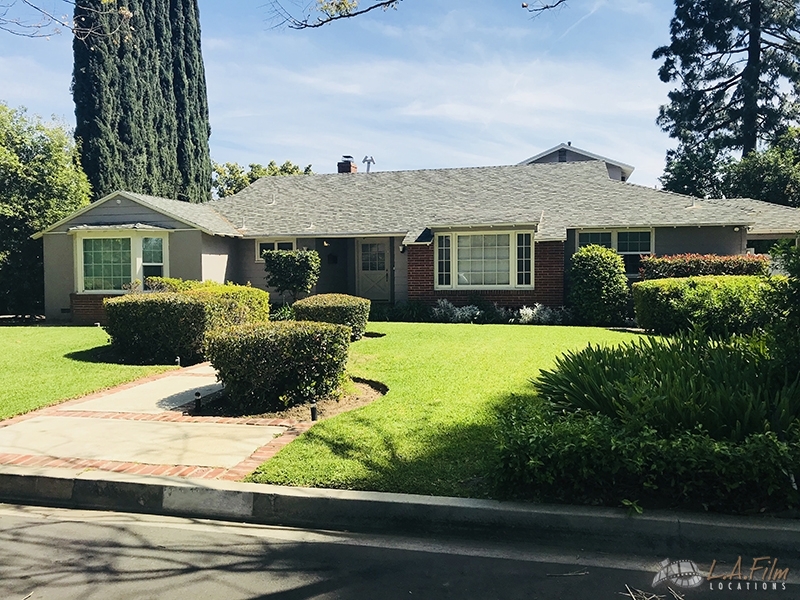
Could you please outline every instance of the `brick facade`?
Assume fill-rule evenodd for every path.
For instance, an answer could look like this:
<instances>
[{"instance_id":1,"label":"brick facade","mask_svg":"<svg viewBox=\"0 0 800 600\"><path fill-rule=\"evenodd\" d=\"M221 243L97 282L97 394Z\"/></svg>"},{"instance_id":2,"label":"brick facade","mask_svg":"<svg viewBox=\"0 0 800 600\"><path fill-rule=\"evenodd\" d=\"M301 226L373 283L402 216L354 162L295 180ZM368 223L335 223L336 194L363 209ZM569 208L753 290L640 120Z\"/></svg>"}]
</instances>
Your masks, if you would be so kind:
<instances>
[{"instance_id":1,"label":"brick facade","mask_svg":"<svg viewBox=\"0 0 800 600\"><path fill-rule=\"evenodd\" d=\"M72 323L78 325L91 325L97 323L104 325L107 323L105 311L103 305L103 299L110 297L117 297L119 294L82 294L72 293L70 296L70 302L72 318Z\"/></svg>"},{"instance_id":2,"label":"brick facade","mask_svg":"<svg viewBox=\"0 0 800 600\"><path fill-rule=\"evenodd\" d=\"M439 299L446 299L457 305L466 305L471 297L478 296L501 306L517 308L523 305L541 304L554 307L564 305L564 242L559 241L535 242L534 251L534 289L526 290L434 290L434 245L408 245L408 293L409 301L419 301L432 305Z\"/></svg>"}]
</instances>

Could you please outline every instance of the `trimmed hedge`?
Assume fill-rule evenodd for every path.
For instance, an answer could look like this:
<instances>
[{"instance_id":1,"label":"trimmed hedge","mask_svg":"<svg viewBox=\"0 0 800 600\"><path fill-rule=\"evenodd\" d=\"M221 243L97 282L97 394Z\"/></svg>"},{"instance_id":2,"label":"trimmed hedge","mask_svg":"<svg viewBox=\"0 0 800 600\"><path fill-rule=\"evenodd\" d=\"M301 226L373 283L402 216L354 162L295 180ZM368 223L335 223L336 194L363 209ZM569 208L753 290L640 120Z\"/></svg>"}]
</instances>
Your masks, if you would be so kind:
<instances>
[{"instance_id":1,"label":"trimmed hedge","mask_svg":"<svg viewBox=\"0 0 800 600\"><path fill-rule=\"evenodd\" d=\"M620 324L624 321L629 295L628 282L622 257L613 250L599 245L589 245L581 248L572 256L569 274L569 297L570 307L579 323L594 326L607 326Z\"/></svg>"},{"instance_id":2,"label":"trimmed hedge","mask_svg":"<svg viewBox=\"0 0 800 600\"><path fill-rule=\"evenodd\" d=\"M205 334L213 328L242 323L266 321L269 315L269 293L252 287L216 284L212 285L203 285L182 293L165 292L130 294L104 300L108 323L105 328L111 339L112 348L125 360L138 363L173 363L178 356L184 366L202 361L204 356L203 346Z\"/></svg>"},{"instance_id":3,"label":"trimmed hedge","mask_svg":"<svg viewBox=\"0 0 800 600\"><path fill-rule=\"evenodd\" d=\"M318 280L321 266L319 254L313 250L273 250L263 252L262 257L265 267L267 285L275 288L278 293L282 295L287 291L292 294L292 299L296 300L299 293L309 293Z\"/></svg>"},{"instance_id":4,"label":"trimmed hedge","mask_svg":"<svg viewBox=\"0 0 800 600\"><path fill-rule=\"evenodd\" d=\"M641 260L640 275L643 280L711 275L737 275L768 276L770 272L770 264L769 257L761 255L736 255L732 256L688 254L664 256L643 256Z\"/></svg>"},{"instance_id":5,"label":"trimmed hedge","mask_svg":"<svg viewBox=\"0 0 800 600\"><path fill-rule=\"evenodd\" d=\"M208 356L225 386L226 394L233 407L245 415L282 409L336 391L344 372L349 345L350 329L341 325L302 321L284 321L271 323L249 324L216 330L209 333L206 338Z\"/></svg>"},{"instance_id":6,"label":"trimmed hedge","mask_svg":"<svg viewBox=\"0 0 800 600\"><path fill-rule=\"evenodd\" d=\"M340 324L349 326L352 331L352 339L357 340L361 338L366 330L371 304L370 300L363 298L341 294L318 294L295 302L292 306L297 320L315 321Z\"/></svg>"},{"instance_id":7,"label":"trimmed hedge","mask_svg":"<svg viewBox=\"0 0 800 600\"><path fill-rule=\"evenodd\" d=\"M533 398L519 398L499 415L500 467L496 473L498 487L508 495L548 501L619 506L625 501L639 502L643 506L670 506L735 513L760 511L765 509L780 510L797 507L800 500L794 479L800 472L800 441L797 427L783 440L773 432L752 434L739 443L715 440L702 430L684 431L665 438L647 427L636 429L627 427L608 416L587 411L567 412L557 410Z\"/></svg>"},{"instance_id":8,"label":"trimmed hedge","mask_svg":"<svg viewBox=\"0 0 800 600\"><path fill-rule=\"evenodd\" d=\"M213 285L222 285L215 282L208 281L204 282L196 280L186 280L178 278L160 277L147 277L145 280L145 290L151 290L155 292L182 292L199 287Z\"/></svg>"},{"instance_id":9,"label":"trimmed hedge","mask_svg":"<svg viewBox=\"0 0 800 600\"><path fill-rule=\"evenodd\" d=\"M638 282L633 284L634 307L637 324L643 329L663 335L671 335L679 331L689 330L697 327L709 334L728 335L736 333L750 333L769 324L771 310L768 301L771 279L758 276L704 276L700 277L662 279Z\"/></svg>"}]
</instances>

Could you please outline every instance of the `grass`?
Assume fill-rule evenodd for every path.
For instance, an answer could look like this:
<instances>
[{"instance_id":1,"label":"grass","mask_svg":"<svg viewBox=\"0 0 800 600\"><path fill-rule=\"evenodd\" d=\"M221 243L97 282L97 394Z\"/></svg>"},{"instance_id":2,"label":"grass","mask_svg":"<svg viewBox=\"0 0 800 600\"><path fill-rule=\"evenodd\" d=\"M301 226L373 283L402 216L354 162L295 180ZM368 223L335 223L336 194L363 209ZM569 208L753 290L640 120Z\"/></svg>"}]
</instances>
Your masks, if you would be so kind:
<instances>
[{"instance_id":1,"label":"grass","mask_svg":"<svg viewBox=\"0 0 800 600\"><path fill-rule=\"evenodd\" d=\"M0 420L23 413L170 369L170 366L141 366L114 364L107 359L108 337L104 330L96 327L77 327L46 326L42 327L0 327Z\"/></svg>"},{"instance_id":2,"label":"grass","mask_svg":"<svg viewBox=\"0 0 800 600\"><path fill-rule=\"evenodd\" d=\"M387 335L365 338L352 345L348 374L382 382L390 388L384 397L365 407L319 423L255 471L248 479L259 483L470 497L493 497L491 474L497 458L494 431L494 416L513 395L533 393L530 381L542 368L552 367L555 357L568 349L583 348L587 343L614 344L630 338L631 334L591 328L491 325L372 323L369 330Z\"/></svg>"}]
</instances>

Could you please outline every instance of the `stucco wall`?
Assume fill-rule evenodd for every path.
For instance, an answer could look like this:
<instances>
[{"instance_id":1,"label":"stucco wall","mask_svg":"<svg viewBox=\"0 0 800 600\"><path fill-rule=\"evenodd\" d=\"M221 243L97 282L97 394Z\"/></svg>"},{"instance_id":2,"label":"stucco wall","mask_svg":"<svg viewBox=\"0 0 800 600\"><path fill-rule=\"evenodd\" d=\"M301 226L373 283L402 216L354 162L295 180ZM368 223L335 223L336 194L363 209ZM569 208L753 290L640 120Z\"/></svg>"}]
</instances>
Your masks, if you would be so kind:
<instances>
[{"instance_id":1,"label":"stucco wall","mask_svg":"<svg viewBox=\"0 0 800 600\"><path fill-rule=\"evenodd\" d=\"M202 281L211 280L221 283L228 281L233 281L233 265L235 261L235 246L233 238L228 238L216 236L211 236L204 233L201 234L202 246Z\"/></svg>"},{"instance_id":2,"label":"stucco wall","mask_svg":"<svg viewBox=\"0 0 800 600\"><path fill-rule=\"evenodd\" d=\"M195 230L190 231L175 231L170 233L169 240L169 276L184 279L203 280L203 264L202 257L203 247L202 232Z\"/></svg>"},{"instance_id":3,"label":"stucco wall","mask_svg":"<svg viewBox=\"0 0 800 600\"><path fill-rule=\"evenodd\" d=\"M44 250L45 315L48 321L71 321L71 312L70 295L75 289L74 266L74 240L72 235L61 233L49 233L43 236Z\"/></svg>"},{"instance_id":4,"label":"stucco wall","mask_svg":"<svg viewBox=\"0 0 800 600\"><path fill-rule=\"evenodd\" d=\"M746 249L746 231L744 227L735 232L734 227L679 227L675 228L656 228L654 236L655 248L655 255L666 255L690 253L730 255L736 255L744 253Z\"/></svg>"},{"instance_id":5,"label":"stucco wall","mask_svg":"<svg viewBox=\"0 0 800 600\"><path fill-rule=\"evenodd\" d=\"M399 243L403 239L393 238L394 258L394 302L404 302L408 300L408 257L407 246L404 252L401 252Z\"/></svg>"},{"instance_id":6,"label":"stucco wall","mask_svg":"<svg viewBox=\"0 0 800 600\"><path fill-rule=\"evenodd\" d=\"M186 225L121 196L116 198L112 198L100 205L94 206L87 212L72 219L53 231L65 232L70 228L78 225L121 224L142 223L172 229L186 228Z\"/></svg>"}]
</instances>

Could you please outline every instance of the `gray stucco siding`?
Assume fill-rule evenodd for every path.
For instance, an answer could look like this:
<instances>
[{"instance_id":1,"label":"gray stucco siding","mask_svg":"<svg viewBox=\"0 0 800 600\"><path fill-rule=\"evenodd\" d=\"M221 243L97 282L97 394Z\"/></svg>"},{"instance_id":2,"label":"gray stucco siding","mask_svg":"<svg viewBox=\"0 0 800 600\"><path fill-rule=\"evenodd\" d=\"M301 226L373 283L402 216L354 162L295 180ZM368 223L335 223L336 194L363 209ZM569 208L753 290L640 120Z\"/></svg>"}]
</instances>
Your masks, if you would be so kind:
<instances>
[{"instance_id":1,"label":"gray stucco siding","mask_svg":"<svg viewBox=\"0 0 800 600\"><path fill-rule=\"evenodd\" d=\"M235 244L233 239L215 236L211 236L201 232L202 248L202 281L211 280L221 283L234 280Z\"/></svg>"},{"instance_id":2,"label":"gray stucco siding","mask_svg":"<svg viewBox=\"0 0 800 600\"><path fill-rule=\"evenodd\" d=\"M171 229L184 229L188 226L160 213L145 207L124 197L119 196L109 200L66 222L53 231L58 232L65 232L73 227L81 225L97 225L141 223Z\"/></svg>"},{"instance_id":3,"label":"gray stucco siding","mask_svg":"<svg viewBox=\"0 0 800 600\"><path fill-rule=\"evenodd\" d=\"M74 241L72 236L64 233L52 233L43 236L44 254L45 317L49 321L67 321L71 320L70 307L70 295L75 289L74 260Z\"/></svg>"},{"instance_id":4,"label":"gray stucco siding","mask_svg":"<svg viewBox=\"0 0 800 600\"><path fill-rule=\"evenodd\" d=\"M690 227L656 228L654 238L656 255L669 255L689 253L728 255L736 255L744 253L746 249L746 228L742 227L737 231L732 227Z\"/></svg>"},{"instance_id":5,"label":"gray stucco siding","mask_svg":"<svg viewBox=\"0 0 800 600\"><path fill-rule=\"evenodd\" d=\"M394 265L393 266L394 271L393 275L394 281L394 302L406 302L408 299L408 256L406 248L402 253L400 250L400 243L403 238L393 238Z\"/></svg>"},{"instance_id":6,"label":"gray stucco siding","mask_svg":"<svg viewBox=\"0 0 800 600\"><path fill-rule=\"evenodd\" d=\"M170 277L192 280L203 280L203 233L198 230L190 230L188 231L174 231L169 234L169 273Z\"/></svg>"}]
</instances>

